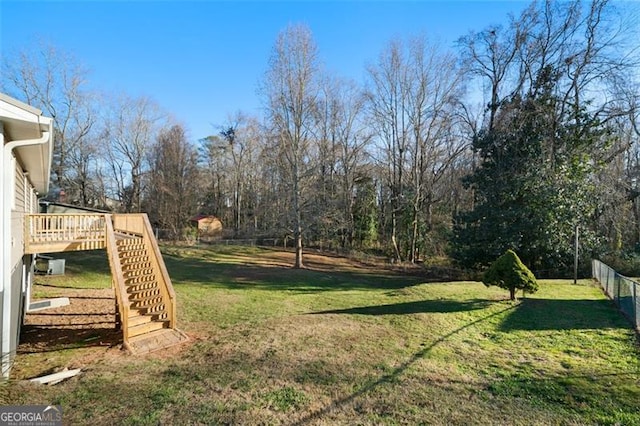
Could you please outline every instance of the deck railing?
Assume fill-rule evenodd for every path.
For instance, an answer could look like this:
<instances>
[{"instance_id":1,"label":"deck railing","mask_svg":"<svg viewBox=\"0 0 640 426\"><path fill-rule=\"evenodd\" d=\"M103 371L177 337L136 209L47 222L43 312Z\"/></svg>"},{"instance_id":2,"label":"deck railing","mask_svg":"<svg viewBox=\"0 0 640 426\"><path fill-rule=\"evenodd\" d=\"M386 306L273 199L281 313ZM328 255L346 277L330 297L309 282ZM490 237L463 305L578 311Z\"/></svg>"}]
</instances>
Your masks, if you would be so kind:
<instances>
[{"instance_id":1,"label":"deck railing","mask_svg":"<svg viewBox=\"0 0 640 426\"><path fill-rule=\"evenodd\" d=\"M120 326L123 333L123 342L128 343L129 337L128 332L129 304L125 299L127 293L124 283L124 276L121 265L118 259L118 253L116 240L110 215L108 214L106 224L107 233L106 245L112 277L112 286L115 291L116 300L118 311Z\"/></svg>"},{"instance_id":2,"label":"deck railing","mask_svg":"<svg viewBox=\"0 0 640 426\"><path fill-rule=\"evenodd\" d=\"M25 219L25 252L30 254L82 250L102 249L106 247L105 214L28 214Z\"/></svg>"}]
</instances>

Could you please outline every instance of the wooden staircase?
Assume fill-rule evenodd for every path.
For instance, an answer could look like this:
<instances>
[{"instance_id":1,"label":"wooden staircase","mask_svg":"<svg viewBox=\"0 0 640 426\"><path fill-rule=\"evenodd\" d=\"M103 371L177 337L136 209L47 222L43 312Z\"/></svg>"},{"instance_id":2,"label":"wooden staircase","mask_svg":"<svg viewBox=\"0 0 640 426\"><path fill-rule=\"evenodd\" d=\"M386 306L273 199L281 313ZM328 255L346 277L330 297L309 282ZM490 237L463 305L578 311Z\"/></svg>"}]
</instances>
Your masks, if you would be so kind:
<instances>
[{"instance_id":1,"label":"wooden staircase","mask_svg":"<svg viewBox=\"0 0 640 426\"><path fill-rule=\"evenodd\" d=\"M128 321L130 338L164 328L170 328L167 310L158 283L157 279L143 240L140 236L117 239L117 251L123 274L127 296L125 303L129 303L129 312Z\"/></svg>"},{"instance_id":2,"label":"wooden staircase","mask_svg":"<svg viewBox=\"0 0 640 426\"><path fill-rule=\"evenodd\" d=\"M187 337L176 328L176 299L172 284L150 224L146 214L89 214L36 214L26 215L25 226L25 253L29 254L101 249L107 248L117 309L117 324L123 332L123 345L132 353L144 353L162 349L186 341Z\"/></svg>"},{"instance_id":3,"label":"wooden staircase","mask_svg":"<svg viewBox=\"0 0 640 426\"><path fill-rule=\"evenodd\" d=\"M112 221L107 219L107 249L112 270L113 284L117 300L119 324L123 332L123 344L131 353L144 353L158 350L186 341L187 337L175 327L175 295L161 255L146 215L137 215L137 221L129 215L114 215Z\"/></svg>"}]
</instances>

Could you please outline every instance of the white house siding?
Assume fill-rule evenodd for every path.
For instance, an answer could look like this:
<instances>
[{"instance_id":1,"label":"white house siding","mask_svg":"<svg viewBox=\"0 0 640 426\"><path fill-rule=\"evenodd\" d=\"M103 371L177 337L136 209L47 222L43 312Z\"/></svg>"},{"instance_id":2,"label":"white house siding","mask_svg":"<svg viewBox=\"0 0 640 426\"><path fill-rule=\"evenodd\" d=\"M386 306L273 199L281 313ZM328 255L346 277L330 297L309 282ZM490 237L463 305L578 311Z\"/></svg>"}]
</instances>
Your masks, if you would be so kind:
<instances>
[{"instance_id":1,"label":"white house siding","mask_svg":"<svg viewBox=\"0 0 640 426\"><path fill-rule=\"evenodd\" d=\"M23 171L20 162L14 157L13 161L14 167L14 192L11 207L11 278L10 282L11 288L11 304L12 308L10 322L11 326L10 339L11 356L10 365L19 341L19 335L25 312L25 298L27 290L26 285L31 281L29 276L33 271L32 256L24 255L25 214L37 212L37 195L27 176Z\"/></svg>"},{"instance_id":2,"label":"white house siding","mask_svg":"<svg viewBox=\"0 0 640 426\"><path fill-rule=\"evenodd\" d=\"M20 330L23 322L24 312L24 302L23 281L26 277L23 273L23 263L21 261L12 272L11 277L11 305L13 308L10 314L10 355L9 365L10 367L13 363L19 341Z\"/></svg>"},{"instance_id":3,"label":"white house siding","mask_svg":"<svg viewBox=\"0 0 640 426\"><path fill-rule=\"evenodd\" d=\"M14 161L15 166L14 178L15 176L14 193L11 214L11 236L12 242L11 263L12 267L16 267L21 262L24 255L24 217L25 213L30 213L29 208L26 204L27 201L25 183L26 177L22 171L22 168L18 161Z\"/></svg>"}]
</instances>

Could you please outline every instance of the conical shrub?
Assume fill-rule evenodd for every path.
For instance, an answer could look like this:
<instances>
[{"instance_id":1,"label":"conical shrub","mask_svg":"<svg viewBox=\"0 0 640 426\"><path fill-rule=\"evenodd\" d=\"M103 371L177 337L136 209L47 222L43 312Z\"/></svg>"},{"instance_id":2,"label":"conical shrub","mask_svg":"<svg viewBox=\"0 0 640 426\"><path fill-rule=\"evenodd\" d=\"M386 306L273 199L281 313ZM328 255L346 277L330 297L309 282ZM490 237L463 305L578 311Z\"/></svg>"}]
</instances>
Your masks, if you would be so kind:
<instances>
[{"instance_id":1,"label":"conical shrub","mask_svg":"<svg viewBox=\"0 0 640 426\"><path fill-rule=\"evenodd\" d=\"M538 289L538 284L535 276L522 262L513 250L508 250L503 254L484 272L482 281L487 287L492 286L497 286L504 289L509 290L511 300L515 300L515 295L517 290L522 289L526 293L535 293Z\"/></svg>"}]
</instances>

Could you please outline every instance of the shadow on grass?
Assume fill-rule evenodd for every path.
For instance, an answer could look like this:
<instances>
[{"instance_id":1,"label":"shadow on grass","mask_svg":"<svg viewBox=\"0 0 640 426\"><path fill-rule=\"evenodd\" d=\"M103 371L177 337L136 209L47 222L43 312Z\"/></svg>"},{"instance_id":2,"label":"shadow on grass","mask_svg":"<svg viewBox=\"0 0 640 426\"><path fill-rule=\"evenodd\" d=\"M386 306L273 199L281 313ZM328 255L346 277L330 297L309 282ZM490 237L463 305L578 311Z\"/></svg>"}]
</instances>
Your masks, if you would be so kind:
<instances>
[{"instance_id":1,"label":"shadow on grass","mask_svg":"<svg viewBox=\"0 0 640 426\"><path fill-rule=\"evenodd\" d=\"M606 299L590 300L579 300L545 299L532 298L521 300L517 309L513 310L504 320L500 326L500 331L525 330L559 330L628 328L629 326L622 315L618 312L612 302Z\"/></svg>"},{"instance_id":2,"label":"shadow on grass","mask_svg":"<svg viewBox=\"0 0 640 426\"><path fill-rule=\"evenodd\" d=\"M508 311L516 309L516 305L513 305L470 322L437 339L412 355L409 359L389 373L382 376L377 380L362 387L353 393L344 397L336 399L330 404L306 416L293 424L298 425L305 425L318 419L336 409L350 403L360 396L383 384L393 382L411 366L419 360L423 358L435 347L439 344L444 342L453 336L470 327L501 315Z\"/></svg>"},{"instance_id":3,"label":"shadow on grass","mask_svg":"<svg viewBox=\"0 0 640 426\"><path fill-rule=\"evenodd\" d=\"M639 376L637 372L616 372L610 373L598 371L590 371L586 374L567 374L544 377L517 376L504 378L492 382L487 389L492 395L511 399L515 398L524 400L533 401L537 404L554 406L560 409L572 408L590 420L589 424L633 425L640 424L640 405L638 401L639 394L637 385ZM615 365L610 367L615 370Z\"/></svg>"},{"instance_id":4,"label":"shadow on grass","mask_svg":"<svg viewBox=\"0 0 640 426\"><path fill-rule=\"evenodd\" d=\"M424 357L435 347L465 329L506 313L506 317L500 327L501 331L524 330L559 330L609 328L628 328L628 325L609 300L576 300L526 299L518 303L468 323L442 336L411 356L408 360L394 370L351 394L335 400L330 404L304 417L294 424L302 425L319 419L332 411L352 402L360 396L383 384L392 382L418 360ZM629 383L637 383L637 374L624 373L620 374L595 374L541 378L515 378L494 383L489 390L496 395L508 395L522 397L528 399L534 397L549 403L569 404L566 395L575 395L568 398L583 398L591 404L597 402L591 400L589 386L598 381L600 386L606 386L607 376L628 376ZM465 302L445 300L430 300L317 312L313 314L327 314L331 313L372 315L405 314L428 312L457 312L482 309L494 303L489 301L476 299ZM628 413L637 413L637 407L626 407Z\"/></svg>"},{"instance_id":5,"label":"shadow on grass","mask_svg":"<svg viewBox=\"0 0 640 426\"><path fill-rule=\"evenodd\" d=\"M460 312L483 309L493 304L490 300L474 299L467 301L443 300L425 300L392 304L378 305L315 312L312 314L346 314L369 315L377 316L382 315L414 314L419 313L447 313Z\"/></svg>"},{"instance_id":6,"label":"shadow on grass","mask_svg":"<svg viewBox=\"0 0 640 426\"><path fill-rule=\"evenodd\" d=\"M398 289L415 285L425 281L421 278L413 276L405 276L397 274L375 274L346 271L321 271L310 269L296 269L279 266L266 266L207 261L193 258L185 258L164 254L164 259L171 278L176 284L190 282L221 287L231 289L252 289L301 292L313 292L364 289Z\"/></svg>"},{"instance_id":7,"label":"shadow on grass","mask_svg":"<svg viewBox=\"0 0 640 426\"><path fill-rule=\"evenodd\" d=\"M64 290L90 290L93 288L88 287L76 286L68 285L64 283L54 283L56 284L41 282L37 282L36 284L41 287L45 287L50 288Z\"/></svg>"}]
</instances>

